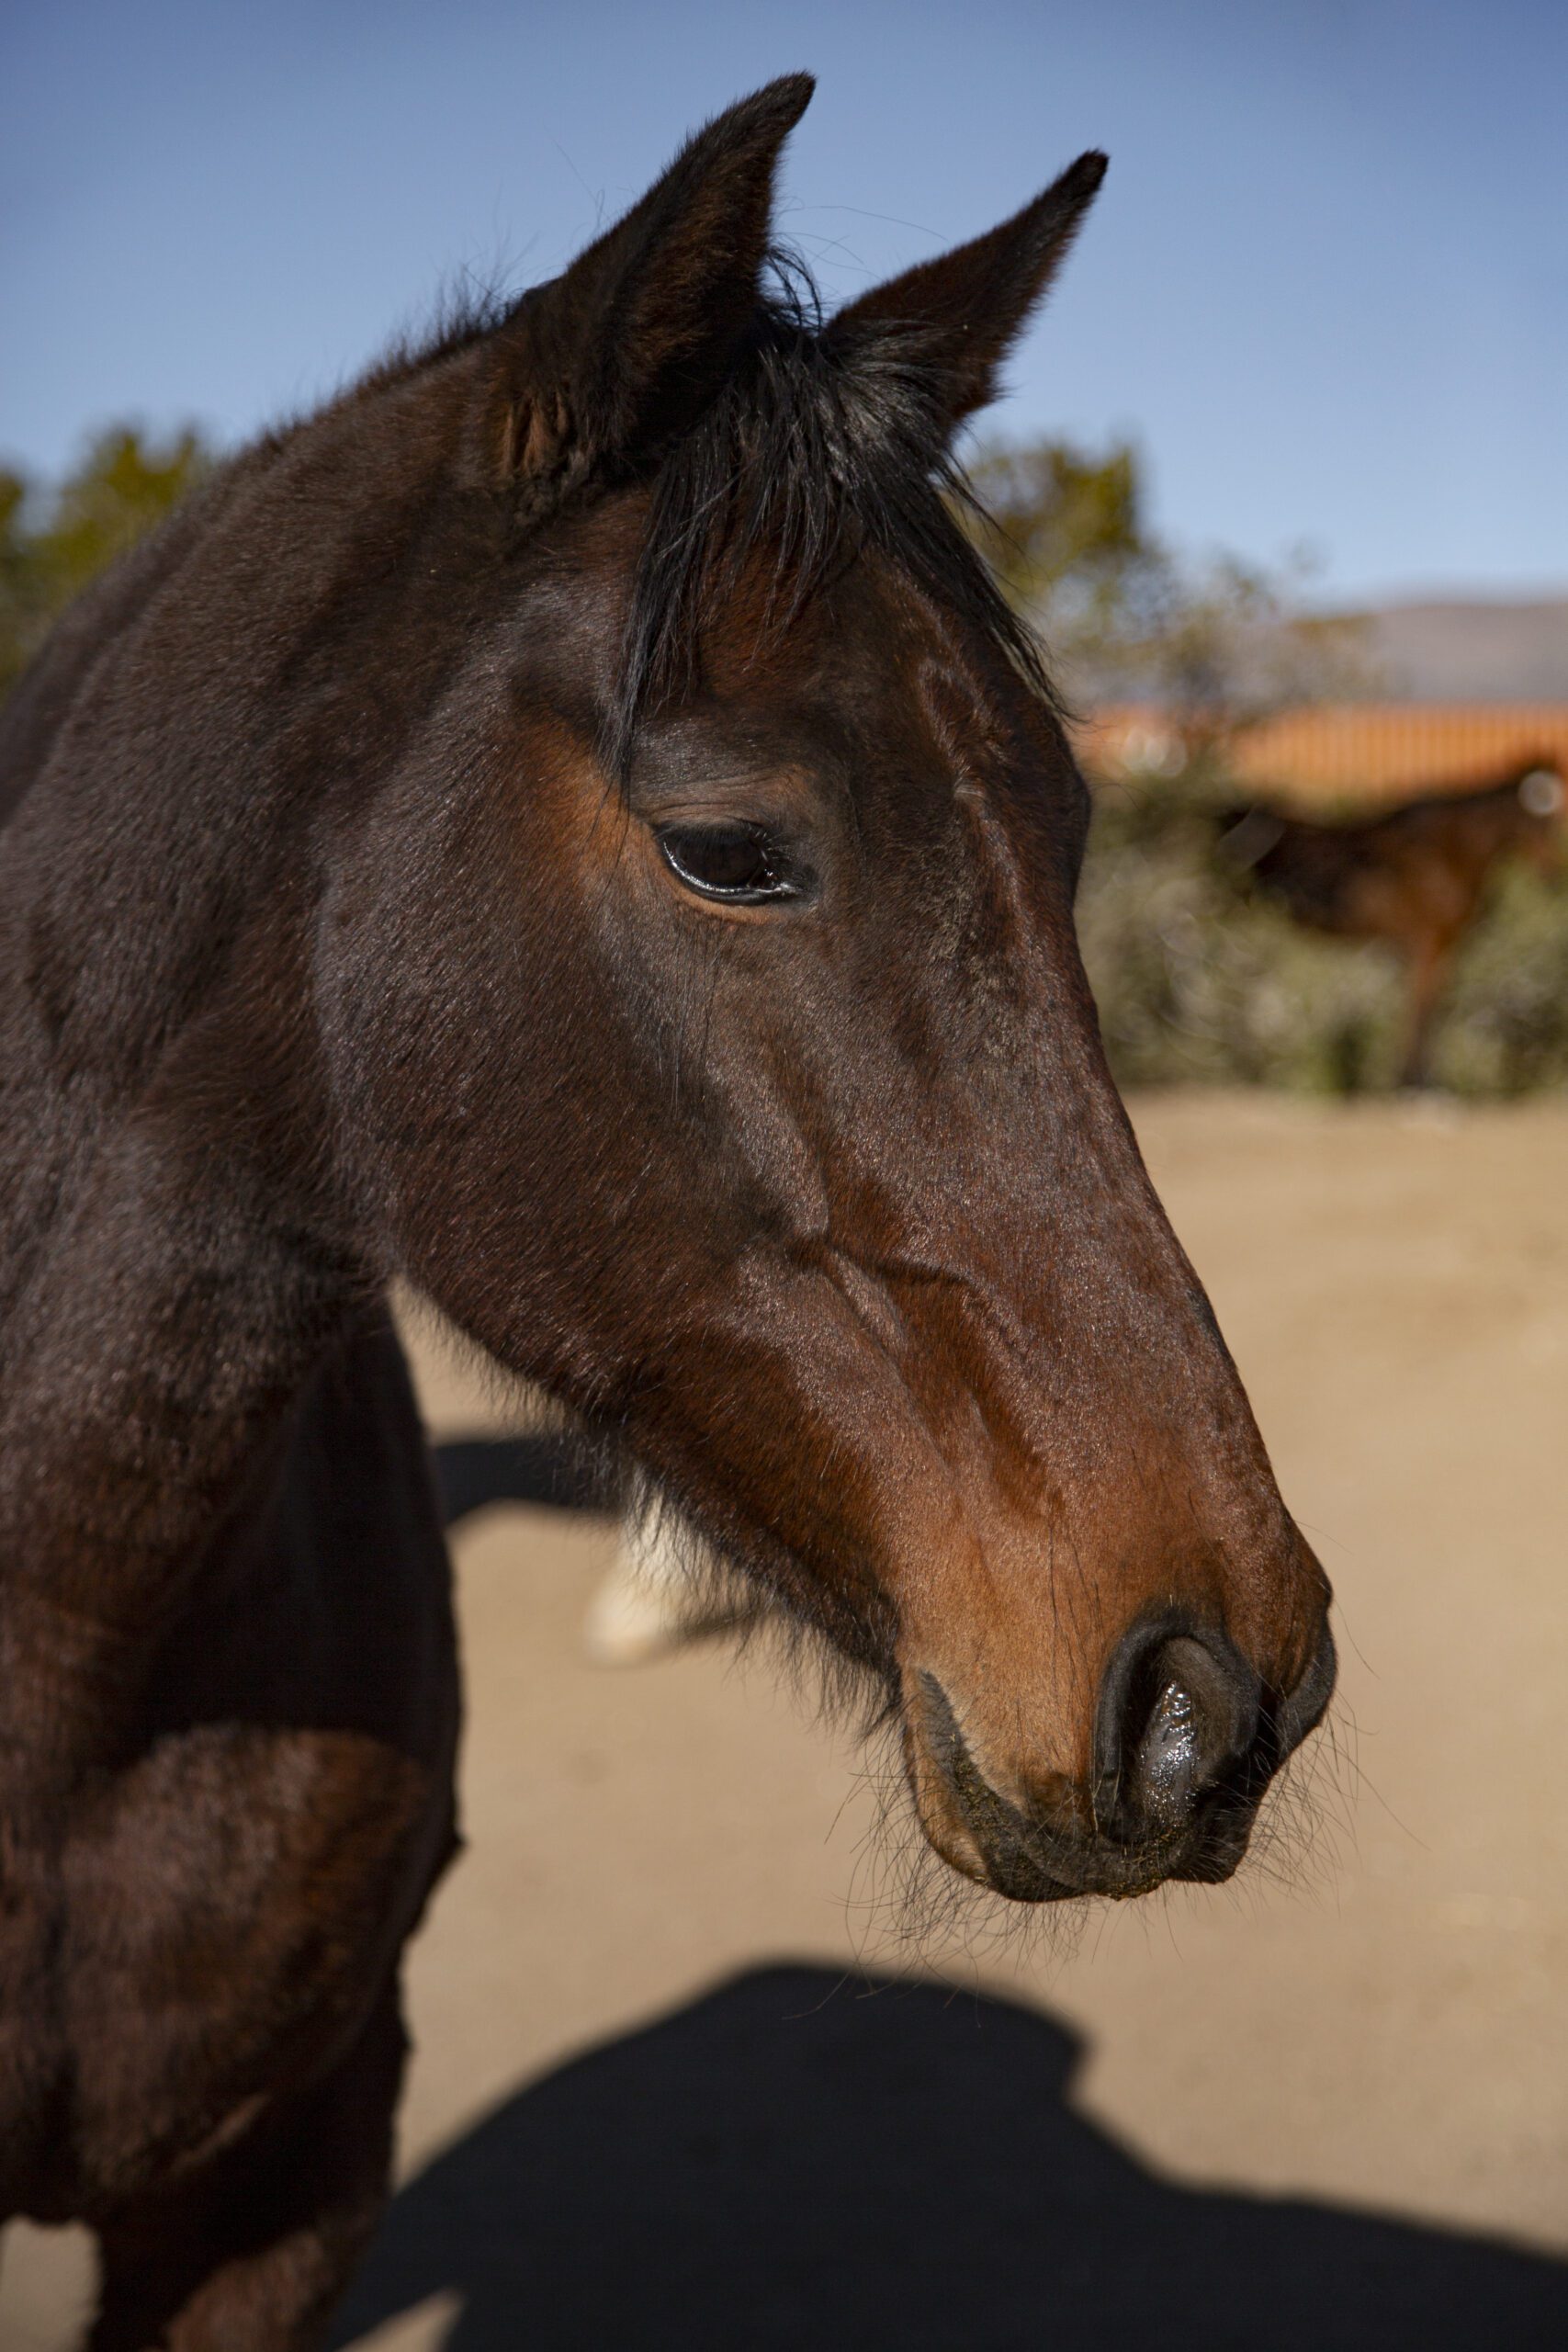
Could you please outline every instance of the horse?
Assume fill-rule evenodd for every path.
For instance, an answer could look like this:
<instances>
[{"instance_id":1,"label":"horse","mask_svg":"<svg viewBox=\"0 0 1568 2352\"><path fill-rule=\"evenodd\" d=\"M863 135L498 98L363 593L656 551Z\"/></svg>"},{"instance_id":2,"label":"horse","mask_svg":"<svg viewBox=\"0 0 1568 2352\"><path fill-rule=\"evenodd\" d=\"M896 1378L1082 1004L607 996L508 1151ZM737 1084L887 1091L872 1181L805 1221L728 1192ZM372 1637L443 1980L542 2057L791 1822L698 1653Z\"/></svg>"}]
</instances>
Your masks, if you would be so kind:
<instances>
[{"instance_id":1,"label":"horse","mask_svg":"<svg viewBox=\"0 0 1568 2352\"><path fill-rule=\"evenodd\" d=\"M1461 794L1413 797L1392 810L1342 823L1324 824L1285 815L1265 804L1224 812L1220 844L1221 857L1306 927L1335 936L1393 945L1405 959L1410 994L1399 1083L1415 1090L1430 1084L1431 1036L1458 948L1480 914L1500 864L1523 855L1550 879L1561 871L1563 781L1551 761L1533 758Z\"/></svg>"},{"instance_id":2,"label":"horse","mask_svg":"<svg viewBox=\"0 0 1568 2352\"><path fill-rule=\"evenodd\" d=\"M103 2260L93 2352L294 2352L315 2344L381 2206L402 2052L399 1955L457 1839L451 1782L459 1705L446 1554L387 1290L406 1280L502 1366L559 1400L851 1673L897 1738L923 1832L957 1872L1029 1904L1228 1876L1271 1777L1325 1711L1335 1670L1325 1577L1286 1510L1215 1318L1156 1200L1106 1066L1071 922L1089 805L1037 649L965 537L953 446L1066 254L1106 166L1090 152L1007 222L826 312L772 253L777 161L812 82L777 81L709 122L635 207L548 284L459 316L231 461L64 619L3 715L11 809L0 854L0 2211L91 2225Z\"/></svg>"}]
</instances>

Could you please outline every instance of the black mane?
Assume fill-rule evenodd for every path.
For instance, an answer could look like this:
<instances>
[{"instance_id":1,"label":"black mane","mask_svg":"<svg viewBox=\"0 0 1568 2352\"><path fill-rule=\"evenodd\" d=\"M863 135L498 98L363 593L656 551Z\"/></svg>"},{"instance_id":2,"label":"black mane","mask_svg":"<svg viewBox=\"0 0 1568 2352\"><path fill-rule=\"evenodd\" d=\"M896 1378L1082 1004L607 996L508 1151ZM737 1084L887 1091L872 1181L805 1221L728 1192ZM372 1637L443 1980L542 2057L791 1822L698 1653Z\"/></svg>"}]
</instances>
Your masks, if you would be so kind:
<instances>
[{"instance_id":1,"label":"black mane","mask_svg":"<svg viewBox=\"0 0 1568 2352\"><path fill-rule=\"evenodd\" d=\"M852 358L823 318L809 276L794 261L775 261L776 291L760 302L748 343L722 390L697 422L667 450L653 478L652 513L637 577L609 747L613 767L623 771L638 716L692 690L704 629L744 571L760 560L769 573L765 630L782 633L832 575L868 548L889 557L934 599L979 631L1042 697L1057 707L1036 638L1007 600L960 518L979 505L948 444L929 364L897 328L857 334Z\"/></svg>"}]
</instances>

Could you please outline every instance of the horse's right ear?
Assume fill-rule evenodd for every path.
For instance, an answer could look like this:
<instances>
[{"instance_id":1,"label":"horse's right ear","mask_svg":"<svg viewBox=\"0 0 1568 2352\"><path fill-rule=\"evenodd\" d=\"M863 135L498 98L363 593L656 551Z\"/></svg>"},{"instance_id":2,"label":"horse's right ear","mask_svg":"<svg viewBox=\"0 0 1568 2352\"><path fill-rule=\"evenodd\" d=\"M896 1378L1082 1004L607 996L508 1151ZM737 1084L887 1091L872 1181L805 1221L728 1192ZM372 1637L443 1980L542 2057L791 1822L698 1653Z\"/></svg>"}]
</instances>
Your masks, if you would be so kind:
<instances>
[{"instance_id":1,"label":"horse's right ear","mask_svg":"<svg viewBox=\"0 0 1568 2352\"><path fill-rule=\"evenodd\" d=\"M481 422L487 469L521 486L582 479L598 467L649 456L691 422L718 388L756 311L761 272L770 242L775 170L782 144L813 95L813 77L799 74L777 80L720 115L692 139L645 197L556 279L530 292L488 340L489 378Z\"/></svg>"}]
</instances>

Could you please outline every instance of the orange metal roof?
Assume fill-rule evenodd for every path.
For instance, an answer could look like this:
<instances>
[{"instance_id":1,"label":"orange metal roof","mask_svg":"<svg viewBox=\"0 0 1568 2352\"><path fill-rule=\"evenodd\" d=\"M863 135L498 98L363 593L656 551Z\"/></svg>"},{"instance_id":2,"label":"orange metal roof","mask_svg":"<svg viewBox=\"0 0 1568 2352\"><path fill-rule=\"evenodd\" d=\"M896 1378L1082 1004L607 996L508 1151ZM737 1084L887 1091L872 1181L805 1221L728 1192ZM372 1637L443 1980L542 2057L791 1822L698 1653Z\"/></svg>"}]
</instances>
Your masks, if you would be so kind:
<instances>
[{"instance_id":1,"label":"orange metal roof","mask_svg":"<svg viewBox=\"0 0 1568 2352\"><path fill-rule=\"evenodd\" d=\"M1239 734L1228 751L1228 766L1240 782L1300 801L1394 802L1419 795L1486 784L1508 764L1540 757L1568 772L1568 702L1516 705L1369 704L1322 705L1286 711ZM1181 740L1175 717L1152 705L1105 707L1076 729L1077 752L1087 766L1111 776L1174 775L1182 763Z\"/></svg>"}]
</instances>

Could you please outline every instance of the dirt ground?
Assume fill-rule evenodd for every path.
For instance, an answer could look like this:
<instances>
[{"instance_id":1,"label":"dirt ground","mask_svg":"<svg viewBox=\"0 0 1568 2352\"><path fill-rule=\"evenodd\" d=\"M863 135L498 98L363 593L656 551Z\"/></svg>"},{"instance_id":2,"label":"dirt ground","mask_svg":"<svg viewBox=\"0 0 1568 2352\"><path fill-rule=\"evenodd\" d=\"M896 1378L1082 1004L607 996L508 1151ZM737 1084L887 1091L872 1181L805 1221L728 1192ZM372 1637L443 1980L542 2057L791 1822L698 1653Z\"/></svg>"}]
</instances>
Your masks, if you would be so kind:
<instances>
[{"instance_id":1,"label":"dirt ground","mask_svg":"<svg viewBox=\"0 0 1568 2352\"><path fill-rule=\"evenodd\" d=\"M610 1547L603 1521L507 1503L471 1511L455 1532L471 1706L464 1785L469 1849L443 1889L411 1960L415 2056L403 2117L404 2191L344 2324L355 2352L749 2345L997 2352L1014 2346L1340 2346L1568 2345L1568 1818L1562 1767L1568 1683L1568 1107L1485 1109L1179 1096L1134 1106L1154 1177L1217 1306L1291 1501L1335 1578L1343 1668L1333 1752L1323 1742L1270 1850L1235 1886L1099 1909L1069 1934L999 1940L984 1911L939 1925L923 1954L900 1940L896 1868L872 1836L875 1802L852 1751L752 1660L737 1670L721 1645L620 1672L585 1663L580 1626ZM86 2290L75 2240L13 2232L0 2301L0 2344L17 2352L62 2352ZM443 1439L504 1429L508 1411L426 1333L419 1355L431 1423ZM844 1978L854 1965L888 1979L933 1974L954 1994L889 1984L877 1999Z\"/></svg>"}]
</instances>

